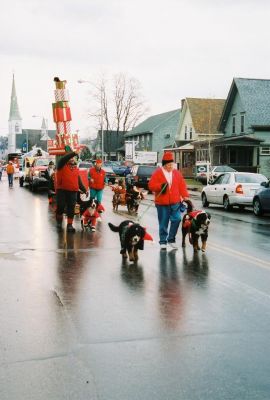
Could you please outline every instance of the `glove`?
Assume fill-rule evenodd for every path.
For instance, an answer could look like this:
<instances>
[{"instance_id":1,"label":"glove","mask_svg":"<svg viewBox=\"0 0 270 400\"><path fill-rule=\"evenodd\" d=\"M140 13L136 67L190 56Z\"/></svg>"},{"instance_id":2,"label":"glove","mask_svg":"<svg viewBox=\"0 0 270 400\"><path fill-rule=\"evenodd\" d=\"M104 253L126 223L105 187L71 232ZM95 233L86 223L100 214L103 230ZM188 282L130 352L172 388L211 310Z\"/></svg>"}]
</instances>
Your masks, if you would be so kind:
<instances>
[{"instance_id":1,"label":"glove","mask_svg":"<svg viewBox=\"0 0 270 400\"><path fill-rule=\"evenodd\" d=\"M180 212L184 213L185 212L187 207L185 205L182 201L180 204L179 210L180 208Z\"/></svg>"},{"instance_id":2,"label":"glove","mask_svg":"<svg viewBox=\"0 0 270 400\"><path fill-rule=\"evenodd\" d=\"M167 189L168 183L163 183L161 186L161 191L163 195L165 193Z\"/></svg>"}]
</instances>

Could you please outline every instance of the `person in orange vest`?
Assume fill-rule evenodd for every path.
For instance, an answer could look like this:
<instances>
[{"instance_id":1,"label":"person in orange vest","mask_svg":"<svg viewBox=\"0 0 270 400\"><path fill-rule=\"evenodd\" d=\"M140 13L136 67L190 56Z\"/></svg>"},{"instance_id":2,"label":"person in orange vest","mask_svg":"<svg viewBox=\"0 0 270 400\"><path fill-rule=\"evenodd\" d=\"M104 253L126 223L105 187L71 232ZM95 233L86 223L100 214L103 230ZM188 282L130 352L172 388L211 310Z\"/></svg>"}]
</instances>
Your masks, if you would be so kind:
<instances>
[{"instance_id":1,"label":"person in orange vest","mask_svg":"<svg viewBox=\"0 0 270 400\"><path fill-rule=\"evenodd\" d=\"M77 165L77 152L70 152L65 155L58 160L56 171L56 186L55 184L56 192L56 214L57 228L60 232L62 229L63 213L66 212L67 216L67 232L75 232L75 228L73 226L73 221L76 202L79 189L84 193L88 193L86 189L82 182Z\"/></svg>"},{"instance_id":2,"label":"person in orange vest","mask_svg":"<svg viewBox=\"0 0 270 400\"><path fill-rule=\"evenodd\" d=\"M9 186L11 189L13 186L13 176L15 172L15 169L13 164L12 161L9 161L8 166L7 164L6 170L8 178Z\"/></svg>"},{"instance_id":3,"label":"person in orange vest","mask_svg":"<svg viewBox=\"0 0 270 400\"><path fill-rule=\"evenodd\" d=\"M189 192L188 194L186 183L181 173L176 169L174 169L174 157L172 152L168 151L164 153L162 160L162 167L157 168L150 179L148 187L151 191L155 193L155 203L157 210L159 225L159 233L160 241L159 241L161 250L166 250L168 243L171 249L177 250L178 248L175 242L181 218L182 205L181 202L189 197ZM169 232L168 230L169 222L170 224Z\"/></svg>"},{"instance_id":4,"label":"person in orange vest","mask_svg":"<svg viewBox=\"0 0 270 400\"><path fill-rule=\"evenodd\" d=\"M102 161L101 159L97 159L94 167L90 168L89 173L89 181L90 193L90 197L96 199L99 205L100 204L101 204L103 192L103 190L105 186L106 174L104 170L102 168Z\"/></svg>"}]
</instances>

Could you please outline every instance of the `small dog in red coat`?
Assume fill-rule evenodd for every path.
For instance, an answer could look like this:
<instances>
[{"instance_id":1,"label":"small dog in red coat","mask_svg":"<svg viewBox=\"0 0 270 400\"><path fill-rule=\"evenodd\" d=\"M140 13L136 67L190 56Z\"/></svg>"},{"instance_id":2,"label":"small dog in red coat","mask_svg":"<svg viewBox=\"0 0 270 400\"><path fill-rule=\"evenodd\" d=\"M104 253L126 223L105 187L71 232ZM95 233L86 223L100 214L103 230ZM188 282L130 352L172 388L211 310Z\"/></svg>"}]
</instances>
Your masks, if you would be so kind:
<instances>
[{"instance_id":1,"label":"small dog in red coat","mask_svg":"<svg viewBox=\"0 0 270 400\"><path fill-rule=\"evenodd\" d=\"M100 205L98 205L95 199L90 199L87 205L89 205L88 206L81 216L81 225L83 230L87 230L89 229L93 232L97 231L96 230L96 226L98 218L100 218L100 212L104 212L104 207Z\"/></svg>"}]
</instances>

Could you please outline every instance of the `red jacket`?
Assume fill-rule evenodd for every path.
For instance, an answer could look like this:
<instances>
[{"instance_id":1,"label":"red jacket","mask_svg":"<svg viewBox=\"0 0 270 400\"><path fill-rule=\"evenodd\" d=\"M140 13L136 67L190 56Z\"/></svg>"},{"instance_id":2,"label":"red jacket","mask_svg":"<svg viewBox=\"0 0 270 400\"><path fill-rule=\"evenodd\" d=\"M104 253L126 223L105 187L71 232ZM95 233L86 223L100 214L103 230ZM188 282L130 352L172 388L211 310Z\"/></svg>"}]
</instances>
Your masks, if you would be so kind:
<instances>
[{"instance_id":1,"label":"red jacket","mask_svg":"<svg viewBox=\"0 0 270 400\"><path fill-rule=\"evenodd\" d=\"M177 170L172 170L172 183L171 187L167 186L167 187L164 193L160 194L162 188L162 184L167 183L166 178L161 167L160 166L153 174L149 182L149 189L155 193L155 204L162 205L169 205L178 203L183 200L184 197L189 197L189 193L188 193L185 181L181 173Z\"/></svg>"},{"instance_id":2,"label":"red jacket","mask_svg":"<svg viewBox=\"0 0 270 400\"><path fill-rule=\"evenodd\" d=\"M76 193L79 189L79 170L76 166L72 166L69 164L65 164L62 168L57 170L56 173L56 189L60 189L70 191L76 191Z\"/></svg>"},{"instance_id":3,"label":"red jacket","mask_svg":"<svg viewBox=\"0 0 270 400\"><path fill-rule=\"evenodd\" d=\"M95 227L97 222L97 218L101 217L100 216L98 212L96 211L95 210L93 214L90 214L89 210L87 208L82 215L83 219L83 223L86 224L90 223L91 225L91 226Z\"/></svg>"},{"instance_id":4,"label":"red jacket","mask_svg":"<svg viewBox=\"0 0 270 400\"><path fill-rule=\"evenodd\" d=\"M89 169L90 181L89 185L91 189L100 190L104 189L105 183L106 172L102 169L99 170L99 171L94 167L93 167ZM91 182L91 179L93 179L93 182Z\"/></svg>"}]
</instances>

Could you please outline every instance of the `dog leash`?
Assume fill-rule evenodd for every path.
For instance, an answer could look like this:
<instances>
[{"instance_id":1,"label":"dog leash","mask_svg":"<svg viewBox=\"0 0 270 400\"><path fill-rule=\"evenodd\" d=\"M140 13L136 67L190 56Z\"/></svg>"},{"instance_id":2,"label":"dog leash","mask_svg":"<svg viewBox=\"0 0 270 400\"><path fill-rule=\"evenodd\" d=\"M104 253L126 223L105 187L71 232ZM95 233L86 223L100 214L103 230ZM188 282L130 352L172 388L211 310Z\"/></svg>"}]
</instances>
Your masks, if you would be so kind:
<instances>
[{"instance_id":1,"label":"dog leash","mask_svg":"<svg viewBox=\"0 0 270 400\"><path fill-rule=\"evenodd\" d=\"M150 208L154 205L154 201L150 203L141 214L136 217L135 221L136 223L140 223L140 221L141 221L143 217ZM156 197L157 198L163 193L165 188L162 188L161 190Z\"/></svg>"},{"instance_id":2,"label":"dog leash","mask_svg":"<svg viewBox=\"0 0 270 400\"><path fill-rule=\"evenodd\" d=\"M151 202L141 214L135 220L136 223L140 223L143 217L150 208L156 203L153 202L155 201ZM180 203L179 207L181 212L184 212L187 208L188 207L184 206L183 202L180 202ZM164 187L163 187L159 193L157 195L155 199L156 199L164 192L167 187L168 186Z\"/></svg>"}]
</instances>

